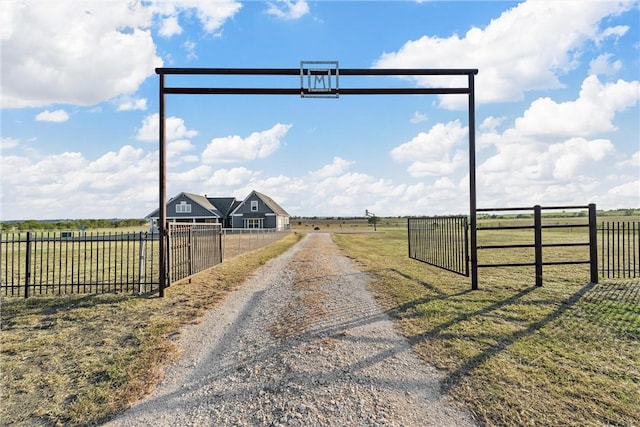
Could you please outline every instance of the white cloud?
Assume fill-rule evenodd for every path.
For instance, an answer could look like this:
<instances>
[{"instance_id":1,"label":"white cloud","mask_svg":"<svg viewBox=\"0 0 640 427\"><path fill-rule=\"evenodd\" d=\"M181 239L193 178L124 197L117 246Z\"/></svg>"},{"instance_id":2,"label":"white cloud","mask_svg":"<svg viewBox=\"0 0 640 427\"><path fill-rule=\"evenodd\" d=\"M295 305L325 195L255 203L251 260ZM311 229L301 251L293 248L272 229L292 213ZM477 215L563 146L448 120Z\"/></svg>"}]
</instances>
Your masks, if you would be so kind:
<instances>
[{"instance_id":1,"label":"white cloud","mask_svg":"<svg viewBox=\"0 0 640 427\"><path fill-rule=\"evenodd\" d=\"M278 0L278 3L268 2L269 6L267 13L282 19L291 20L299 19L309 13L309 6L305 0Z\"/></svg>"},{"instance_id":2,"label":"white cloud","mask_svg":"<svg viewBox=\"0 0 640 427\"><path fill-rule=\"evenodd\" d=\"M484 119L479 126L479 130L482 132L495 132L498 127L504 122L505 118L503 117L497 117L489 116Z\"/></svg>"},{"instance_id":3,"label":"white cloud","mask_svg":"<svg viewBox=\"0 0 640 427\"><path fill-rule=\"evenodd\" d=\"M640 204L640 179L625 182L611 188L600 198L599 203L609 209L622 208L637 208Z\"/></svg>"},{"instance_id":4,"label":"white cloud","mask_svg":"<svg viewBox=\"0 0 640 427\"><path fill-rule=\"evenodd\" d=\"M13 2L3 2L3 14L7 14L10 28L3 31L2 45L3 49L2 108L34 107L57 103L92 105L121 94L135 92L140 84L153 73L153 68L162 65L149 30L152 16L151 9L140 2L88 2L68 0L54 3L37 1Z\"/></svg>"},{"instance_id":5,"label":"white cloud","mask_svg":"<svg viewBox=\"0 0 640 427\"><path fill-rule=\"evenodd\" d=\"M147 201L157 200L157 191L148 191L157 188L157 153L148 153L130 146L124 146L117 152L109 152L94 161L90 161L80 153L67 152L38 159L14 156L0 156L3 184L2 200L12 200L11 204L3 204L3 219L50 218L106 218L113 217L128 218L144 216L148 212L140 211Z\"/></svg>"},{"instance_id":6,"label":"white cloud","mask_svg":"<svg viewBox=\"0 0 640 427\"><path fill-rule=\"evenodd\" d=\"M1 138L0 139L0 148L3 150L14 148L18 146L20 142L20 140L12 137L3 137Z\"/></svg>"},{"instance_id":7,"label":"white cloud","mask_svg":"<svg viewBox=\"0 0 640 427\"><path fill-rule=\"evenodd\" d=\"M428 118L426 114L416 111L413 115L410 120L410 123L415 124L421 123L427 121Z\"/></svg>"},{"instance_id":8,"label":"white cloud","mask_svg":"<svg viewBox=\"0 0 640 427\"><path fill-rule=\"evenodd\" d=\"M466 155L464 151L454 148L464 143L468 134L468 128L462 126L458 120L444 124L438 123L427 132L421 132L410 141L400 145L391 150L390 155L397 162L410 162L408 170L413 177L421 177L435 175L451 174L465 163Z\"/></svg>"},{"instance_id":9,"label":"white cloud","mask_svg":"<svg viewBox=\"0 0 640 427\"><path fill-rule=\"evenodd\" d=\"M638 168L638 172L640 173L640 151L636 151L636 152L632 154L629 158L618 163L619 166L629 166Z\"/></svg>"},{"instance_id":10,"label":"white cloud","mask_svg":"<svg viewBox=\"0 0 640 427\"><path fill-rule=\"evenodd\" d=\"M166 135L166 141L173 141L179 139L188 139L198 135L197 131L187 129L183 119L173 116L165 119ZM159 113L154 113L145 117L141 127L137 130L136 139L141 141L158 142L159 134Z\"/></svg>"},{"instance_id":11,"label":"white cloud","mask_svg":"<svg viewBox=\"0 0 640 427\"><path fill-rule=\"evenodd\" d=\"M126 111L143 110L147 110L147 98L138 98L138 99L127 96L124 96L118 100L117 111Z\"/></svg>"},{"instance_id":12,"label":"white cloud","mask_svg":"<svg viewBox=\"0 0 640 427\"><path fill-rule=\"evenodd\" d=\"M175 35L178 35L182 33L183 29L180 25L178 20L178 16L174 15L165 18L161 20L160 28L158 32L161 36L166 37L171 37Z\"/></svg>"},{"instance_id":13,"label":"white cloud","mask_svg":"<svg viewBox=\"0 0 640 427\"><path fill-rule=\"evenodd\" d=\"M576 101L558 103L549 98L541 98L534 101L522 117L516 120L515 127L519 134L526 135L586 136L616 130L612 120L616 112L622 111L637 104L640 97L640 82L636 81L630 82L619 80L615 83L602 84L594 74L584 80L579 97Z\"/></svg>"},{"instance_id":14,"label":"white cloud","mask_svg":"<svg viewBox=\"0 0 640 427\"><path fill-rule=\"evenodd\" d=\"M477 68L481 71L476 77L476 99L479 103L521 100L527 90L559 88L563 85L558 77L577 67L581 47L589 40L599 41L611 36L620 36L625 30L619 27L600 29L599 25L606 17L618 14L633 7L634 1L628 0L617 2L576 2L526 1L506 11L483 28L471 28L462 38L455 34L447 38L425 36L407 42L396 52L384 53L373 65L377 68ZM417 81L427 85L467 85L458 79L446 81L432 77L418 77ZM442 105L448 108L466 108L466 98L449 96L441 98Z\"/></svg>"},{"instance_id":15,"label":"white cloud","mask_svg":"<svg viewBox=\"0 0 640 427\"><path fill-rule=\"evenodd\" d=\"M622 61L618 60L611 62L612 53L605 53L607 54L602 54L597 57L590 62L589 70L589 74L596 75L613 75L617 73L622 67Z\"/></svg>"},{"instance_id":16,"label":"white cloud","mask_svg":"<svg viewBox=\"0 0 640 427\"><path fill-rule=\"evenodd\" d=\"M242 5L234 0L221 0L206 2L197 0L193 1L181 1L176 3L184 7L191 7L197 9L197 15L204 29L208 33L217 33L225 22L228 19L232 17L241 9Z\"/></svg>"},{"instance_id":17,"label":"white cloud","mask_svg":"<svg viewBox=\"0 0 640 427\"><path fill-rule=\"evenodd\" d=\"M345 172L354 162L336 156L333 159L332 163L324 166L318 170L310 173L310 176L315 179L321 179L338 176Z\"/></svg>"},{"instance_id":18,"label":"white cloud","mask_svg":"<svg viewBox=\"0 0 640 427\"><path fill-rule=\"evenodd\" d=\"M166 156L169 161L169 167L175 166L185 161L183 154L196 148L189 140L183 139L181 140L177 140L167 143L167 152Z\"/></svg>"},{"instance_id":19,"label":"white cloud","mask_svg":"<svg viewBox=\"0 0 640 427\"><path fill-rule=\"evenodd\" d=\"M579 174L581 170L588 168L591 163L595 163L601 160L607 155L613 152L614 148L612 143L608 140L600 139L588 141L583 138L572 138L562 143L550 145L548 151L549 155L554 164L553 171L553 177L559 180L567 180Z\"/></svg>"},{"instance_id":20,"label":"white cloud","mask_svg":"<svg viewBox=\"0 0 640 427\"><path fill-rule=\"evenodd\" d=\"M2 108L40 107L55 103L90 106L124 94L135 93L143 82L154 73L154 68L162 66L163 62L157 53L151 30L155 18L160 19L159 34L168 37L179 33L178 11L194 12L206 33L218 33L222 25L240 9L241 5L232 0L198 1L129 2L68 0L55 2L25 0L25 1L2 1L2 28L1 33L3 70L0 91L2 95Z\"/></svg>"},{"instance_id":21,"label":"white cloud","mask_svg":"<svg viewBox=\"0 0 640 427\"><path fill-rule=\"evenodd\" d=\"M196 45L194 42L190 41L185 41L182 45L182 47L185 51L187 54L187 59L189 60L193 60L198 58L198 57L195 52L195 49Z\"/></svg>"},{"instance_id":22,"label":"white cloud","mask_svg":"<svg viewBox=\"0 0 640 427\"><path fill-rule=\"evenodd\" d=\"M58 110L52 111L46 110L34 116L36 121L55 122L65 122L70 118L66 111L62 110Z\"/></svg>"},{"instance_id":23,"label":"white cloud","mask_svg":"<svg viewBox=\"0 0 640 427\"><path fill-rule=\"evenodd\" d=\"M260 132L254 132L246 138L235 135L218 138L213 138L202 153L202 161L207 164L218 163L226 163L244 161L267 157L278 149L282 140L292 126L278 123L270 129Z\"/></svg>"}]
</instances>

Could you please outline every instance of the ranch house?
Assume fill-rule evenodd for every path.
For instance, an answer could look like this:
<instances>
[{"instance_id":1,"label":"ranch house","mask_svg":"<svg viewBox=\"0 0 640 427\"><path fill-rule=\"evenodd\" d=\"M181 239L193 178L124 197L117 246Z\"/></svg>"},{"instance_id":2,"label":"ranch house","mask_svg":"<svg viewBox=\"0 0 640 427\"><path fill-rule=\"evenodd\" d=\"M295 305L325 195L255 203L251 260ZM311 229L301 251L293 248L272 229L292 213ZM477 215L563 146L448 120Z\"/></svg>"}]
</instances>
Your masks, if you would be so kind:
<instances>
[{"instance_id":1,"label":"ranch house","mask_svg":"<svg viewBox=\"0 0 640 427\"><path fill-rule=\"evenodd\" d=\"M290 226L290 216L281 206L268 196L253 190L243 201L239 201L232 197L209 197L183 192L172 198L167 203L166 214L167 222L212 223L221 223L223 228L250 229L265 229L288 230ZM155 225L160 217L157 209L145 217Z\"/></svg>"}]
</instances>

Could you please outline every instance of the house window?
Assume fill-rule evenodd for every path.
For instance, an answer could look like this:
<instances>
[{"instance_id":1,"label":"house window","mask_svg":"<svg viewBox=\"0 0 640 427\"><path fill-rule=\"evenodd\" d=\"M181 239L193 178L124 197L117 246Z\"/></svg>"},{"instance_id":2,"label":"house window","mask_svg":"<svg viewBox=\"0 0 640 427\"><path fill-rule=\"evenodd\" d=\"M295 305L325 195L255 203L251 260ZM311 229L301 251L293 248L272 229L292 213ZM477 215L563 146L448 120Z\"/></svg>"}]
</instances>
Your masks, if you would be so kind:
<instances>
[{"instance_id":1,"label":"house window","mask_svg":"<svg viewBox=\"0 0 640 427\"><path fill-rule=\"evenodd\" d=\"M180 203L175 205L176 214L177 213L191 213L191 204L189 204L185 201L181 201Z\"/></svg>"},{"instance_id":2,"label":"house window","mask_svg":"<svg viewBox=\"0 0 640 427\"><path fill-rule=\"evenodd\" d=\"M251 211L258 211L258 202L257 200L253 200L252 202L251 200Z\"/></svg>"},{"instance_id":3,"label":"house window","mask_svg":"<svg viewBox=\"0 0 640 427\"><path fill-rule=\"evenodd\" d=\"M262 228L263 219L259 218L255 218L251 219L245 219L245 228L253 228L257 229Z\"/></svg>"}]
</instances>

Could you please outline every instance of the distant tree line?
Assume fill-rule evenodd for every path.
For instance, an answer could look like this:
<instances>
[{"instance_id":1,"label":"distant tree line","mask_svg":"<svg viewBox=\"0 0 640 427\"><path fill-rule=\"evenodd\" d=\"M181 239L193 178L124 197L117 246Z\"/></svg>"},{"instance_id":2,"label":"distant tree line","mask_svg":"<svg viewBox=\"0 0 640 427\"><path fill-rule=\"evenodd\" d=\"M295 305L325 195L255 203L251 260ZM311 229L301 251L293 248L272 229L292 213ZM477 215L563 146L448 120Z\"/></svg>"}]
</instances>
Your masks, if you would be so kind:
<instances>
[{"instance_id":1,"label":"distant tree line","mask_svg":"<svg viewBox=\"0 0 640 427\"><path fill-rule=\"evenodd\" d=\"M0 230L14 230L18 231L35 230L66 230L87 229L110 228L115 228L134 227L146 225L148 221L141 219L81 219L77 220L43 221L34 220L16 221L10 221L0 222Z\"/></svg>"}]
</instances>

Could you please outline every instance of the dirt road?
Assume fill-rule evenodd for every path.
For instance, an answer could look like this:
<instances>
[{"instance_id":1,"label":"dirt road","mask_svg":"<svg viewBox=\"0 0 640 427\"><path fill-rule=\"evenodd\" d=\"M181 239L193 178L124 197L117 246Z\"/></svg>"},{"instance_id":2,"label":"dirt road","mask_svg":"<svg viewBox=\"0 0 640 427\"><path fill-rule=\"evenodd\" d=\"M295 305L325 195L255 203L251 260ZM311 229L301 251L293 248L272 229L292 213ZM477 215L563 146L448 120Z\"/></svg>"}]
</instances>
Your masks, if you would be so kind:
<instances>
[{"instance_id":1,"label":"dirt road","mask_svg":"<svg viewBox=\"0 0 640 427\"><path fill-rule=\"evenodd\" d=\"M390 320L380 309L366 288L370 276L358 271L354 262L343 255L332 241L330 234L318 233L309 235L283 255L269 262L218 308L210 312L201 323L186 328L178 339L184 351L179 361L168 368L165 379L154 394L107 424L111 426L382 426L458 426L473 425L472 417L450 405L440 394L435 371L423 363L412 353L406 340L396 333Z\"/></svg>"}]
</instances>

